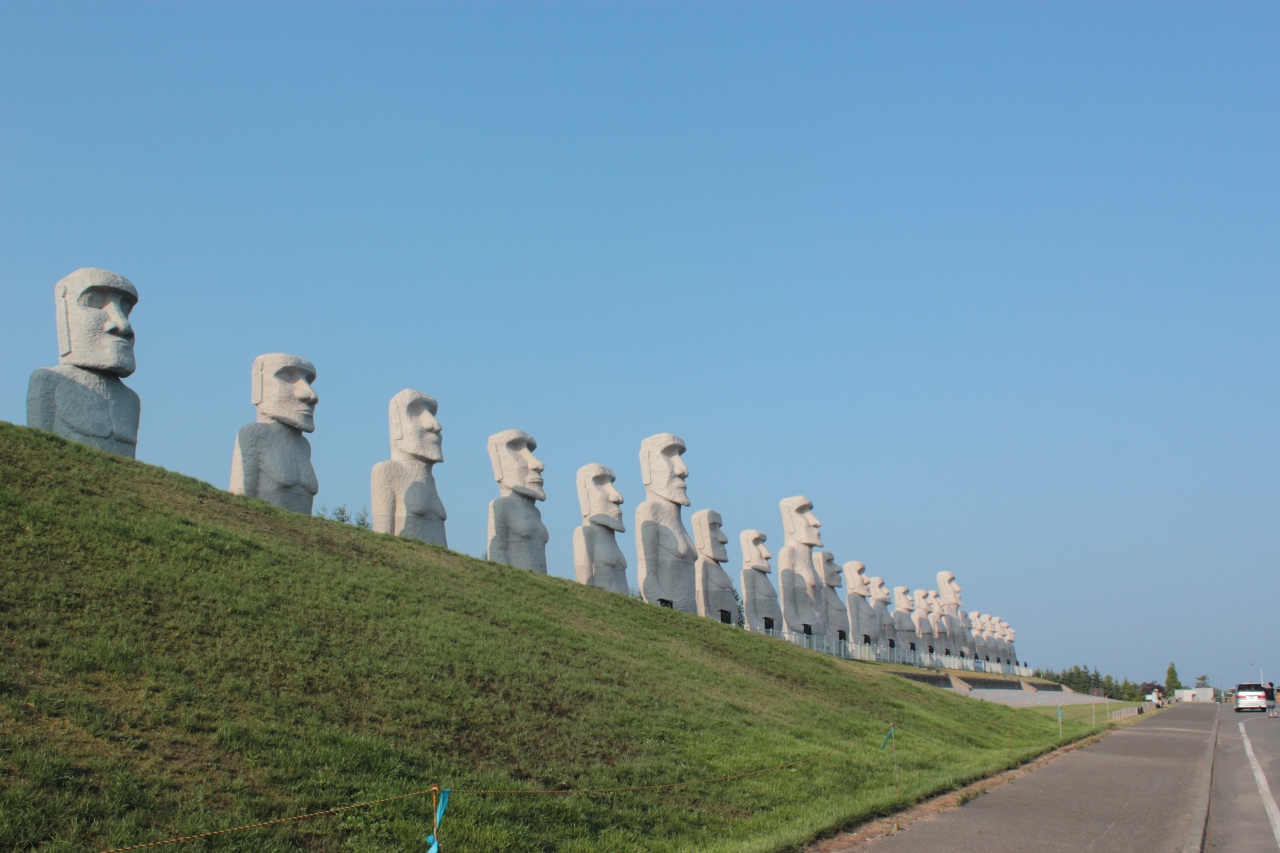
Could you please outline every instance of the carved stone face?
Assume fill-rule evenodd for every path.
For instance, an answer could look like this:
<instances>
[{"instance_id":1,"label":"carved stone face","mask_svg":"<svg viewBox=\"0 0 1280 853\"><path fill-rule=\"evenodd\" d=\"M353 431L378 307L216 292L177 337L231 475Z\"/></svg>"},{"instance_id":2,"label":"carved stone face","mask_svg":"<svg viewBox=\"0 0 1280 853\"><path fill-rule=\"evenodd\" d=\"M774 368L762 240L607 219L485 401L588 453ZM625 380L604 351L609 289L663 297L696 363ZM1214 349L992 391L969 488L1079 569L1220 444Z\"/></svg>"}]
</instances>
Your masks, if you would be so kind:
<instances>
[{"instance_id":1,"label":"carved stone face","mask_svg":"<svg viewBox=\"0 0 1280 853\"><path fill-rule=\"evenodd\" d=\"M819 570L819 575L827 587L836 588L843 586L842 576L843 570L836 562L832 553L828 551L822 551L814 553L815 568Z\"/></svg>"},{"instance_id":2,"label":"carved stone face","mask_svg":"<svg viewBox=\"0 0 1280 853\"><path fill-rule=\"evenodd\" d=\"M764 544L767 537L762 531L747 529L740 534L740 543L743 554L743 562L744 568L752 569L767 573L771 572L770 561L771 555Z\"/></svg>"},{"instance_id":3,"label":"carved stone face","mask_svg":"<svg viewBox=\"0 0 1280 853\"><path fill-rule=\"evenodd\" d=\"M818 547L823 546L819 530L821 523L812 513L813 504L804 496L796 496L780 501L780 509L785 532L788 540L797 544Z\"/></svg>"},{"instance_id":4,"label":"carved stone face","mask_svg":"<svg viewBox=\"0 0 1280 853\"><path fill-rule=\"evenodd\" d=\"M125 378L135 371L134 335L129 316L138 299L137 291L127 279L106 270L83 267L60 280L55 287L60 362L88 369L105 371Z\"/></svg>"},{"instance_id":5,"label":"carved stone face","mask_svg":"<svg viewBox=\"0 0 1280 853\"><path fill-rule=\"evenodd\" d=\"M489 437L488 447L495 478L499 483L502 494L516 493L538 500L545 500L544 482L541 474L545 466L532 454L537 445L532 436L519 430L507 430Z\"/></svg>"},{"instance_id":6,"label":"carved stone face","mask_svg":"<svg viewBox=\"0 0 1280 853\"><path fill-rule=\"evenodd\" d=\"M942 605L954 605L958 607L962 605L961 588L956 581L953 573L949 571L939 571L936 576L941 601Z\"/></svg>"},{"instance_id":7,"label":"carved stone face","mask_svg":"<svg viewBox=\"0 0 1280 853\"><path fill-rule=\"evenodd\" d=\"M708 560L718 563L728 562L728 555L725 546L728 540L722 529L722 516L714 510L701 510L693 514L692 521L696 549L699 555Z\"/></svg>"},{"instance_id":8,"label":"carved stone face","mask_svg":"<svg viewBox=\"0 0 1280 853\"><path fill-rule=\"evenodd\" d=\"M298 357L282 353L260 355L253 363L253 402L257 409L260 422L274 421L304 432L314 432L314 411L319 398L310 384L315 381L316 371L311 363Z\"/></svg>"},{"instance_id":9,"label":"carved stone face","mask_svg":"<svg viewBox=\"0 0 1280 853\"><path fill-rule=\"evenodd\" d=\"M581 511L584 523L600 525L620 532L625 531L620 505L625 501L614 485L616 479L613 470L603 465L592 463L581 467L577 473L577 486Z\"/></svg>"},{"instance_id":10,"label":"carved stone face","mask_svg":"<svg viewBox=\"0 0 1280 853\"><path fill-rule=\"evenodd\" d=\"M852 561L844 564L844 573L848 581L849 589L851 593L867 597L871 595L871 591L864 564L859 561Z\"/></svg>"},{"instance_id":11,"label":"carved stone face","mask_svg":"<svg viewBox=\"0 0 1280 853\"><path fill-rule=\"evenodd\" d=\"M970 611L968 615L970 625L975 629L981 632L983 629L982 615L977 611Z\"/></svg>"},{"instance_id":12,"label":"carved stone face","mask_svg":"<svg viewBox=\"0 0 1280 853\"><path fill-rule=\"evenodd\" d=\"M389 408L389 420L392 446L424 462L435 463L443 461L441 426L436 418L438 403L434 398L410 389L405 389L392 398Z\"/></svg>"},{"instance_id":13,"label":"carved stone face","mask_svg":"<svg viewBox=\"0 0 1280 853\"><path fill-rule=\"evenodd\" d=\"M883 579L884 578L874 576L869 578L870 598L872 602L889 601L891 595Z\"/></svg>"},{"instance_id":14,"label":"carved stone face","mask_svg":"<svg viewBox=\"0 0 1280 853\"><path fill-rule=\"evenodd\" d=\"M899 610L910 611L914 610L909 588L904 586L893 588L894 603L894 607Z\"/></svg>"},{"instance_id":15,"label":"carved stone face","mask_svg":"<svg viewBox=\"0 0 1280 853\"><path fill-rule=\"evenodd\" d=\"M660 433L645 439L641 444L640 459L642 477L648 495L662 499L678 505L687 506L691 503L687 495L686 479L689 471L681 458L687 447L682 439L670 433Z\"/></svg>"},{"instance_id":16,"label":"carved stone face","mask_svg":"<svg viewBox=\"0 0 1280 853\"><path fill-rule=\"evenodd\" d=\"M979 617L980 623L979 623L984 633L988 633L993 634L994 625L992 621L992 617L988 614L981 614Z\"/></svg>"},{"instance_id":17,"label":"carved stone face","mask_svg":"<svg viewBox=\"0 0 1280 853\"><path fill-rule=\"evenodd\" d=\"M930 611L927 592L924 590L915 590L913 594L913 609L926 614Z\"/></svg>"}]
</instances>

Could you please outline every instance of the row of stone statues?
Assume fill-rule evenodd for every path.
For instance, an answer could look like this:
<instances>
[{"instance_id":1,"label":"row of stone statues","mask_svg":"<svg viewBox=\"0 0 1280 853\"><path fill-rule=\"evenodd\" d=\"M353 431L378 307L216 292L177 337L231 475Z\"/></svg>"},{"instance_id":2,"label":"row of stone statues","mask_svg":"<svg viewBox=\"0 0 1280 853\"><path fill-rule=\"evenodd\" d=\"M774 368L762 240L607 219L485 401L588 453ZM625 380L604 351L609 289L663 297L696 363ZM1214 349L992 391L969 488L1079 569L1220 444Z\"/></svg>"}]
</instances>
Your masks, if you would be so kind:
<instances>
[{"instance_id":1,"label":"row of stone statues","mask_svg":"<svg viewBox=\"0 0 1280 853\"><path fill-rule=\"evenodd\" d=\"M798 495L779 502L785 537L778 556L779 590L769 581L770 557L761 530L744 530L740 537L743 554L741 617L749 631L784 631L894 649L1015 662L1014 631L997 617L961 610L960 588L950 572L938 572L938 590L893 589L892 603L882 578L866 576L862 562L839 565L823 545L812 502ZM140 409L139 397L120 380L135 372L134 336L129 317L139 295L129 280L106 270L86 268L72 273L55 286L60 365L34 371L28 391L28 424L113 453L135 457ZM639 460L646 498L635 511L638 584L644 601L733 624L739 617L739 602L723 564L729 561L720 513L706 508L692 514L693 539L684 527L682 509L689 506L684 440L662 432L641 441ZM230 492L259 498L288 511L310 514L319 487L306 434L314 431L316 367L305 359L281 352L256 357L251 367L251 397L257 420L239 430L233 451ZM370 475L373 529L446 546L446 514L431 471L443 458L437 400L407 388L390 399L390 459L374 466ZM548 533L536 504L546 498L535 438L514 428L488 437L488 449L500 495L489 504L487 559L545 574ZM628 594L625 559L614 536L625 529L613 470L594 462L577 470L577 488L583 522L573 535L575 576L580 583ZM839 594L844 572L850 576L847 596Z\"/></svg>"}]
</instances>

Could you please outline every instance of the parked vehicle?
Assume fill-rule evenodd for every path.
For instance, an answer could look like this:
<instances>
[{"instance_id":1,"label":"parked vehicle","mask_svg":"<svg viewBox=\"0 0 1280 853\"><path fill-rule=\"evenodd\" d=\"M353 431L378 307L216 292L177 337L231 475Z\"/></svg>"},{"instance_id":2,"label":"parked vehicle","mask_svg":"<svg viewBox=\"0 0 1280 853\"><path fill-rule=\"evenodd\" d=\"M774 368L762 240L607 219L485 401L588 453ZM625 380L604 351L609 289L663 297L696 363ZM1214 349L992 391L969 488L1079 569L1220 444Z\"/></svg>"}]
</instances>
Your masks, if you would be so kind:
<instances>
[{"instance_id":1,"label":"parked vehicle","mask_svg":"<svg viewBox=\"0 0 1280 853\"><path fill-rule=\"evenodd\" d=\"M1250 710L1267 711L1267 705L1264 686L1258 683L1247 683L1237 685L1235 692L1235 711Z\"/></svg>"}]
</instances>

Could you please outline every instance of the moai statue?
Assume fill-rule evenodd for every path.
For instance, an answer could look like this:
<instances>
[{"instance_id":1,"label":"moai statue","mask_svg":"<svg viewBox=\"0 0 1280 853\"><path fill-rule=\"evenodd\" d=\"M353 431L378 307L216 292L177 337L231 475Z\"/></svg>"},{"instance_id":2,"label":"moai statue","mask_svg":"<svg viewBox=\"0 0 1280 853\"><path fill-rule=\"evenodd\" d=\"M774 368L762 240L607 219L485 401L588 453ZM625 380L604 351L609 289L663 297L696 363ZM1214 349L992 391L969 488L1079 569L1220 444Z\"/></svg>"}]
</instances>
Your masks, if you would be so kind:
<instances>
[{"instance_id":1,"label":"moai statue","mask_svg":"<svg viewBox=\"0 0 1280 853\"><path fill-rule=\"evenodd\" d=\"M989 661L991 657L990 651L987 641L981 614L977 611L969 611L968 616L971 627L971 636L974 649L974 658L978 660Z\"/></svg>"},{"instance_id":2,"label":"moai statue","mask_svg":"<svg viewBox=\"0 0 1280 853\"><path fill-rule=\"evenodd\" d=\"M550 537L535 502L545 500L544 482L541 473L546 466L532 454L537 445L533 437L519 430L509 429L488 437L488 450L495 478L499 485L500 496L489 503L487 560L547 574L545 547Z\"/></svg>"},{"instance_id":3,"label":"moai statue","mask_svg":"<svg viewBox=\"0 0 1280 853\"><path fill-rule=\"evenodd\" d=\"M952 572L943 570L937 573L936 578L940 595L940 602L947 625L951 643L955 644L951 652L961 657L973 657L973 648L971 630L967 618L960 608L962 604L961 589Z\"/></svg>"},{"instance_id":4,"label":"moai statue","mask_svg":"<svg viewBox=\"0 0 1280 853\"><path fill-rule=\"evenodd\" d=\"M917 639L915 631L915 620L913 616L913 604L908 587L900 586L893 589L894 610L890 613L894 623L894 629L899 649L904 652L917 650Z\"/></svg>"},{"instance_id":5,"label":"moai statue","mask_svg":"<svg viewBox=\"0 0 1280 853\"><path fill-rule=\"evenodd\" d=\"M613 471L604 465L593 463L581 467L577 473L577 487L583 524L574 530L573 541L575 576L580 583L605 589L625 595L629 592L626 574L627 563L616 541L616 532L625 532L621 511L622 497L614 485L616 479Z\"/></svg>"},{"instance_id":6,"label":"moai statue","mask_svg":"<svg viewBox=\"0 0 1280 853\"><path fill-rule=\"evenodd\" d=\"M783 626L783 618L777 593L767 576L770 571L770 553L765 547L766 535L758 530L744 530L740 535L740 542L743 555L743 567L741 576L744 623L748 631L759 632L781 630Z\"/></svg>"},{"instance_id":7,"label":"moai statue","mask_svg":"<svg viewBox=\"0 0 1280 853\"><path fill-rule=\"evenodd\" d=\"M720 564L729 560L725 544L729 541L722 530L722 517L715 510L700 510L692 515L695 544L698 556L695 566L697 608L699 615L717 620L725 624L736 624L738 613L738 603L729 577Z\"/></svg>"},{"instance_id":8,"label":"moai statue","mask_svg":"<svg viewBox=\"0 0 1280 853\"><path fill-rule=\"evenodd\" d=\"M1001 657L1001 650L994 634L993 628L992 617L988 614L981 614L979 618L982 635L988 658L998 663Z\"/></svg>"},{"instance_id":9,"label":"moai statue","mask_svg":"<svg viewBox=\"0 0 1280 853\"><path fill-rule=\"evenodd\" d=\"M842 580L843 568L836 562L832 553L827 550L813 553L814 567L823 580L823 622L828 638L838 641L851 641L849 613L843 597L836 591L844 585Z\"/></svg>"},{"instance_id":10,"label":"moai statue","mask_svg":"<svg viewBox=\"0 0 1280 853\"><path fill-rule=\"evenodd\" d=\"M305 359L282 353L259 355L252 364L252 401L257 411L257 421L239 429L234 448L229 492L261 499L282 509L309 515L319 486L311 460L311 447L304 434L315 431L314 414L318 398L312 387L316 377L315 367Z\"/></svg>"},{"instance_id":11,"label":"moai statue","mask_svg":"<svg viewBox=\"0 0 1280 853\"><path fill-rule=\"evenodd\" d=\"M1016 664L1018 660L1015 644L1016 640L1016 630L1008 626L1008 623L1003 623L1005 626L1006 642L1009 656L1012 662Z\"/></svg>"},{"instance_id":12,"label":"moai statue","mask_svg":"<svg viewBox=\"0 0 1280 853\"><path fill-rule=\"evenodd\" d=\"M55 284L56 321L60 361L55 368L39 368L31 374L27 398L27 426L50 431L66 439L135 459L141 399L120 380L135 372L134 334L129 317L139 295L130 281L104 269L81 268Z\"/></svg>"},{"instance_id":13,"label":"moai statue","mask_svg":"<svg viewBox=\"0 0 1280 853\"><path fill-rule=\"evenodd\" d=\"M889 649L896 649L900 644L897 638L894 620L890 607L891 599L891 594L882 577L874 576L869 579L870 597L870 602L880 627L880 632L877 642L879 646Z\"/></svg>"},{"instance_id":14,"label":"moai statue","mask_svg":"<svg viewBox=\"0 0 1280 853\"><path fill-rule=\"evenodd\" d=\"M1013 663L1012 656L1007 634L1008 623L997 617L993 617L994 625L994 633L1001 652L1001 656L1002 662L1008 664Z\"/></svg>"},{"instance_id":15,"label":"moai statue","mask_svg":"<svg viewBox=\"0 0 1280 853\"><path fill-rule=\"evenodd\" d=\"M852 561L844 564L844 573L848 583L847 608L850 624L850 642L877 645L881 639L880 617L876 612L871 600L871 586L863 563L859 561Z\"/></svg>"},{"instance_id":16,"label":"moai statue","mask_svg":"<svg viewBox=\"0 0 1280 853\"><path fill-rule=\"evenodd\" d=\"M935 639L934 643L936 652L945 655L951 655L949 626L942 608L940 597L936 590L930 590L926 592L929 609L929 620L934 632Z\"/></svg>"},{"instance_id":17,"label":"moai statue","mask_svg":"<svg viewBox=\"0 0 1280 853\"><path fill-rule=\"evenodd\" d=\"M641 442L640 466L647 499L636 509L637 573L642 597L647 602L689 613L697 613L696 586L694 567L696 552L694 544L682 522L681 508L690 505L685 480L689 472L681 457L687 447L682 439L670 433L659 433Z\"/></svg>"},{"instance_id":18,"label":"moai statue","mask_svg":"<svg viewBox=\"0 0 1280 853\"><path fill-rule=\"evenodd\" d=\"M916 637L917 651L930 653L934 652L934 638L927 593L925 590L914 590L912 604L913 604L912 619Z\"/></svg>"},{"instance_id":19,"label":"moai statue","mask_svg":"<svg viewBox=\"0 0 1280 853\"><path fill-rule=\"evenodd\" d=\"M781 500L780 507L784 530L784 543L778 556L779 586L786 630L798 634L822 636L826 633L823 618L825 581L814 568L812 548L822 546L819 529L821 524L812 513L812 502L802 495Z\"/></svg>"},{"instance_id":20,"label":"moai statue","mask_svg":"<svg viewBox=\"0 0 1280 853\"><path fill-rule=\"evenodd\" d=\"M372 529L378 532L417 539L447 548L445 525L447 516L432 473L433 466L443 461L441 427L437 419L438 404L434 397L406 388L394 396L389 403L390 460L377 463L371 473Z\"/></svg>"}]
</instances>

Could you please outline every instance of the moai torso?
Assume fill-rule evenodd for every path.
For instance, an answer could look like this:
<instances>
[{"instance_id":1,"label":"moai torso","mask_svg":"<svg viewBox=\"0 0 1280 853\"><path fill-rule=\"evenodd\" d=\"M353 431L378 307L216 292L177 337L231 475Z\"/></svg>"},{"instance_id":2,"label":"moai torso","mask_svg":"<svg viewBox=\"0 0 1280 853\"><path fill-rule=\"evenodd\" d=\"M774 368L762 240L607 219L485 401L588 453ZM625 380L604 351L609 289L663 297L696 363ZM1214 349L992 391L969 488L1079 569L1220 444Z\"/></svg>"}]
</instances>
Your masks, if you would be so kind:
<instances>
[{"instance_id":1,"label":"moai torso","mask_svg":"<svg viewBox=\"0 0 1280 853\"><path fill-rule=\"evenodd\" d=\"M626 575L627 562L617 543L615 530L598 524L585 524L574 530L573 541L576 580L583 584L602 588L625 595L629 592Z\"/></svg>"},{"instance_id":2,"label":"moai torso","mask_svg":"<svg viewBox=\"0 0 1280 853\"><path fill-rule=\"evenodd\" d=\"M847 596L847 603L850 620L850 642L875 644L880 641L881 635L880 615L876 612L871 603L866 596L850 591Z\"/></svg>"},{"instance_id":3,"label":"moai torso","mask_svg":"<svg viewBox=\"0 0 1280 853\"><path fill-rule=\"evenodd\" d=\"M817 576L813 566L812 547L787 541L780 550L777 559L782 610L787 630L794 633L804 633L804 626L808 625L812 634L819 635L825 634L823 592L825 585Z\"/></svg>"},{"instance_id":4,"label":"moai torso","mask_svg":"<svg viewBox=\"0 0 1280 853\"><path fill-rule=\"evenodd\" d=\"M319 489L318 481L311 461L311 446L301 431L277 422L247 424L239 431L234 449L230 492L261 499L281 509L311 515L314 497Z\"/></svg>"},{"instance_id":5,"label":"moai torso","mask_svg":"<svg viewBox=\"0 0 1280 853\"><path fill-rule=\"evenodd\" d=\"M741 575L743 598L744 621L748 630L759 632L766 630L765 618L772 620L771 630L782 630L784 626L783 617L777 594L766 573L750 568L744 568Z\"/></svg>"},{"instance_id":6,"label":"moai torso","mask_svg":"<svg viewBox=\"0 0 1280 853\"><path fill-rule=\"evenodd\" d=\"M534 499L519 493L513 493L493 499L489 506L489 546L487 556L489 560L544 574L547 570L545 548L550 537Z\"/></svg>"},{"instance_id":7,"label":"moai torso","mask_svg":"<svg viewBox=\"0 0 1280 853\"><path fill-rule=\"evenodd\" d=\"M682 522L680 505L661 499L650 499L638 505L636 512L637 574L642 596L646 602L657 604L667 600L674 609L689 613L697 613L696 584L694 567L696 551L692 540Z\"/></svg>"},{"instance_id":8,"label":"moai torso","mask_svg":"<svg viewBox=\"0 0 1280 853\"><path fill-rule=\"evenodd\" d=\"M140 412L140 397L115 375L105 371L89 370L66 363L50 368L39 368L31 374L27 399L27 422L30 426L50 431L66 439L135 459Z\"/></svg>"},{"instance_id":9,"label":"moai torso","mask_svg":"<svg viewBox=\"0 0 1280 853\"><path fill-rule=\"evenodd\" d=\"M426 463L417 460L407 461L393 459L376 464L371 472L371 492L373 496L373 529L378 532L417 539L447 548L445 525L447 515L430 468Z\"/></svg>"},{"instance_id":10,"label":"moai torso","mask_svg":"<svg viewBox=\"0 0 1280 853\"><path fill-rule=\"evenodd\" d=\"M823 590L824 609L823 618L824 625L827 636L833 640L838 640L842 631L845 640L853 641L850 628L849 612L842 596L837 589L824 585Z\"/></svg>"},{"instance_id":11,"label":"moai torso","mask_svg":"<svg viewBox=\"0 0 1280 853\"><path fill-rule=\"evenodd\" d=\"M699 615L719 621L724 621L723 614L729 613L730 624L736 624L738 616L738 605L729 576L718 562L699 556L695 564L696 596Z\"/></svg>"}]
</instances>

